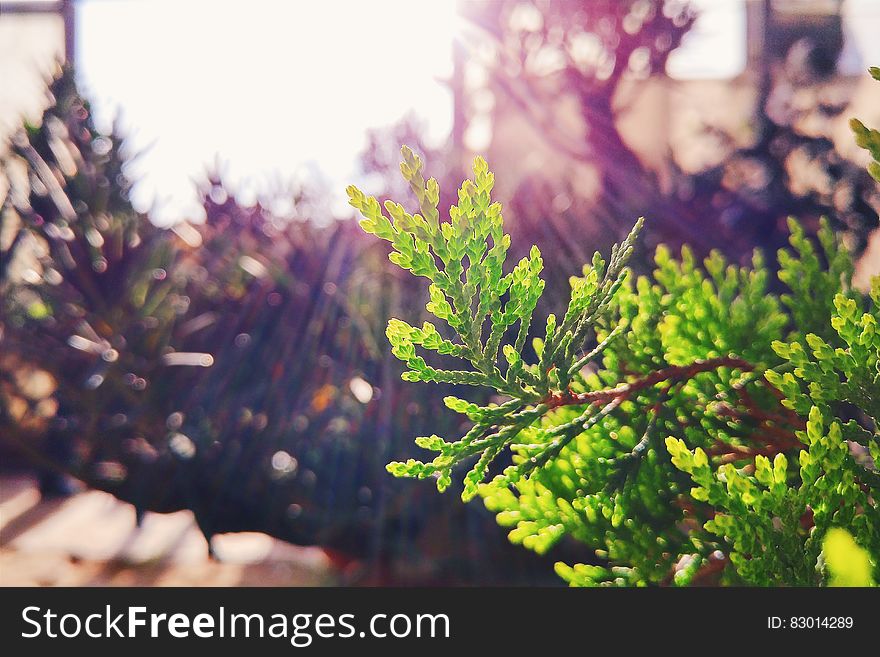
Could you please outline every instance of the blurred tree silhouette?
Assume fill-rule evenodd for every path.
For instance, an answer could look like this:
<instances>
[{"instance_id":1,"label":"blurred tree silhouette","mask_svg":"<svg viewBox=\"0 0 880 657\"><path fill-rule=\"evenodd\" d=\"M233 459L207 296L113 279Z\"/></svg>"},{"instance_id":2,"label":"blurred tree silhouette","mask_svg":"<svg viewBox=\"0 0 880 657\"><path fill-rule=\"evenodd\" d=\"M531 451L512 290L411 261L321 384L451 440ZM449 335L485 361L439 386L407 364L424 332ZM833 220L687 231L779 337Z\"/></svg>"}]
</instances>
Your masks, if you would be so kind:
<instances>
[{"instance_id":1,"label":"blurred tree silhouette","mask_svg":"<svg viewBox=\"0 0 880 657\"><path fill-rule=\"evenodd\" d=\"M595 220L623 233L633 217L643 215L648 208L663 234L681 241L691 239L698 215L683 212L658 193L659 185L656 174L646 168L618 129L619 107L615 105L622 82L632 74L642 78L664 73L666 61L696 19L686 3L657 0L596 1L583 3L561 3L511 0L468 4L468 17L495 39L497 56L489 71L490 86L504 94L500 102L512 103L560 156L596 165L601 197L596 204L601 213ZM573 97L585 133L576 139L556 119L554 112L564 97Z\"/></svg>"},{"instance_id":2,"label":"blurred tree silhouette","mask_svg":"<svg viewBox=\"0 0 880 657\"><path fill-rule=\"evenodd\" d=\"M99 134L68 70L51 85L52 104L40 123L17 135L5 169L14 185L2 211L2 278L0 435L50 471L67 472L134 505L138 514L191 509L206 538L226 531L261 531L301 545L321 545L350 559L366 561L397 581L541 582L544 569L506 545L490 515L408 490L387 477L383 464L407 444L409 434L439 427L441 400L392 385L398 371L380 345L387 314L423 312L424 299L387 266L383 251L368 243L353 221L320 226L301 220L279 220L261 205L240 207L215 175L201 189L207 220L203 225L180 224L169 230L158 228L129 206L124 143L119 135ZM51 376L41 395L28 393L28 385L41 373ZM422 518L441 518L425 534Z\"/></svg>"}]
</instances>

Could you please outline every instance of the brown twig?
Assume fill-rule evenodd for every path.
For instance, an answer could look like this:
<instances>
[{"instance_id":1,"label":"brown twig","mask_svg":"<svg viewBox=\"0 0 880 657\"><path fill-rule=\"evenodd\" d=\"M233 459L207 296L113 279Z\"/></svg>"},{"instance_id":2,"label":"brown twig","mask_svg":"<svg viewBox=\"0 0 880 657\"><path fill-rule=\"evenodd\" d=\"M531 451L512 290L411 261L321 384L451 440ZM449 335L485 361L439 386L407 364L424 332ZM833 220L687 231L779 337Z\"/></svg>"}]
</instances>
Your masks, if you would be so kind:
<instances>
[{"instance_id":1,"label":"brown twig","mask_svg":"<svg viewBox=\"0 0 880 657\"><path fill-rule=\"evenodd\" d=\"M570 392L550 394L542 403L547 406L548 410L563 406L589 404L604 404L617 399L625 400L630 398L633 394L662 382L668 381L672 382L689 380L698 374L724 367L739 369L745 371L754 371L754 366L745 360L732 356L728 356L702 360L698 360L688 365L680 366L670 366L653 372L635 381L604 390L590 391L575 394Z\"/></svg>"},{"instance_id":2,"label":"brown twig","mask_svg":"<svg viewBox=\"0 0 880 657\"><path fill-rule=\"evenodd\" d=\"M804 420L790 409L781 408L777 413L761 408L743 386L736 386L737 398L743 407L742 411L728 405L718 405L717 414L741 420L750 419L758 422L758 426L749 438L756 446L738 446L719 441L708 450L710 455L719 457L727 462L763 455L768 457L797 448L801 445L794 431L805 427ZM663 382L683 382L703 373L723 367L745 371L754 371L754 365L734 355L703 360L698 360L688 365L667 367L650 373L637 380L611 388L597 391L553 393L542 401L548 410L564 406L577 405L598 405L625 401L640 391ZM764 380L758 380L772 392L777 392L773 386Z\"/></svg>"}]
</instances>

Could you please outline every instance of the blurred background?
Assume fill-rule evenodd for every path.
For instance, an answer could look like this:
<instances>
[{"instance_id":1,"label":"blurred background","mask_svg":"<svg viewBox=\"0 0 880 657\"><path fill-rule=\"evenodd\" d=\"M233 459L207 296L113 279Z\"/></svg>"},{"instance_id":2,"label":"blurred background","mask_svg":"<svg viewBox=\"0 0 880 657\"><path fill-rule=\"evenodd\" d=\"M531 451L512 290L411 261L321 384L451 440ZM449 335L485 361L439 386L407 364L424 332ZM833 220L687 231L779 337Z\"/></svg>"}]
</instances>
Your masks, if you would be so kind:
<instances>
[{"instance_id":1,"label":"blurred background","mask_svg":"<svg viewBox=\"0 0 880 657\"><path fill-rule=\"evenodd\" d=\"M515 251L537 244L548 257L546 309L567 297L568 280L597 249L606 250L643 214L650 224L633 267L648 272L653 246L690 244L700 256L718 248L729 260L747 265L757 247L772 256L786 241L785 217L795 215L812 231L826 215L858 259L859 284L880 271L879 191L849 133L849 117L880 124L880 92L865 71L880 62L880 0L397 0L297 2L193 0L3 0L0 8L0 585L556 584L552 561L591 559L565 543L544 559L510 545L490 514L424 482L392 480L383 464L416 455L414 436L461 431L437 387L401 383L383 333L388 316L417 320L424 312L427 290L389 265L384 246L360 233L343 191L351 182L382 198L413 202L396 169L401 143L421 152L449 207L474 155L483 154L495 173Z\"/></svg>"}]
</instances>

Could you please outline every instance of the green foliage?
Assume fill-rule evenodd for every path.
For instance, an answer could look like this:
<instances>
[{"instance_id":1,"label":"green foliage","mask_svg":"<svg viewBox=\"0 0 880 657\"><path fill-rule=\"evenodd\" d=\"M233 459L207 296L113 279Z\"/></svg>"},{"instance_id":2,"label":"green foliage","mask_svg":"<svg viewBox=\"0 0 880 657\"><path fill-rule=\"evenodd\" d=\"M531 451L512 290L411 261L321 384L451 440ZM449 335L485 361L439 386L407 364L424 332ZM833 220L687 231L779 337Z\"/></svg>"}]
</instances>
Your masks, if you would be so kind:
<instances>
[{"instance_id":1,"label":"green foliage","mask_svg":"<svg viewBox=\"0 0 880 657\"><path fill-rule=\"evenodd\" d=\"M686 249L679 262L665 248L657 251L654 278L641 277L623 287L615 302L621 320L631 328L606 350L602 365L586 375L583 384L593 391L624 381L634 382L656 380L659 385L646 386L624 401L612 416L579 437L561 457L512 491L493 486L485 488L487 507L500 513L499 521L544 537L571 535L592 547L613 568L597 570L592 582L662 583L674 572L675 583L685 583L703 564L709 564L721 544L698 531L682 532L683 526L696 530L705 512L700 501L690 499L691 482L672 462L662 439L670 435L704 451L696 462L700 463L709 451L718 460L755 449L749 429L734 421L752 406L768 413L775 400L755 371L780 362L768 344L783 332L786 321L779 300L767 294L767 273L757 257L755 271L728 266L716 254L706 260L704 271ZM552 509L562 502L573 511L564 515ZM535 539L526 538L523 542L529 548ZM539 547L547 550L555 540ZM577 412L566 407L560 413Z\"/></svg>"},{"instance_id":2,"label":"green foliage","mask_svg":"<svg viewBox=\"0 0 880 657\"><path fill-rule=\"evenodd\" d=\"M624 268L642 221L605 261L598 255L572 283L571 301L561 321L549 315L543 337L534 340L534 358L524 347L542 288L540 255L535 249L507 275L502 267L509 240L503 233L500 206L489 199L493 180L483 159L476 160L473 180L463 184L448 223L438 221L436 182L421 178L421 162L406 148L401 171L419 198L422 215L409 215L399 204L387 203L388 220L377 201L350 187L351 203L364 214L363 228L392 243L391 260L431 280L428 310L447 323L451 337L427 322L420 330L394 318L387 331L395 355L407 364L406 380L489 386L502 397L486 407L448 396L446 406L468 417L473 427L454 443L437 436L417 438L417 445L439 453L433 460L389 464L392 475L436 479L440 491L451 485L453 468L464 461L476 463L465 477L463 499L479 494L513 541L542 554L567 537L582 542L596 555L591 564L557 565L557 573L572 585L690 584L699 581L761 585L818 585L828 581L821 557L825 535L842 526L871 554L880 554L876 481L878 399L880 388L877 326L880 283L875 281L872 305L850 286L853 264L824 221L815 246L796 222L790 221L791 249L779 252L780 279L790 290L779 297L768 290L770 275L757 252L750 267L731 266L716 252L699 264L686 247L678 259L661 246L652 276L634 277ZM441 370L427 364L416 348L469 361L472 369ZM486 482L494 461L508 448L512 463Z\"/></svg>"},{"instance_id":3,"label":"green foliage","mask_svg":"<svg viewBox=\"0 0 880 657\"><path fill-rule=\"evenodd\" d=\"M599 319L608 312L609 303L623 280L623 269L641 224L641 220L607 263L597 253L582 278L573 280L570 304L561 322L549 316L537 363L527 363L521 355L544 283L540 278L543 262L537 246L508 273L503 272L511 237L504 234L500 203L490 202L494 178L483 158L475 160L473 180L465 181L458 193L458 204L450 208L450 222L439 222L437 180L422 178L422 162L406 147L400 169L419 200L421 214L410 215L399 203L385 202L386 216L376 198L366 196L355 187L348 187L351 204L363 213L362 229L392 243L391 261L431 281L427 310L454 331L455 339L444 338L433 324L425 322L421 329L392 318L386 331L395 356L408 365L403 380L488 386L511 398L502 405L478 406L450 396L445 400L448 407L466 415L475 425L462 439L450 443L437 436L417 438L418 446L440 453L429 463L412 460L388 464L392 475L435 479L441 492L450 485L452 468L469 457L480 456L465 480L463 499L472 499L495 457L514 442L536 445L528 459L506 470L502 480L511 483L550 460L586 425L598 422L608 411L593 412L592 407L568 423L528 433L526 443L522 443L524 432L552 408L554 397L566 393L579 371L601 348L579 359L575 353ZM415 351L417 347L470 362L473 370L437 370Z\"/></svg>"},{"instance_id":4,"label":"green foliage","mask_svg":"<svg viewBox=\"0 0 880 657\"><path fill-rule=\"evenodd\" d=\"M868 171L874 179L880 182L880 131L865 126L859 119L854 118L850 120L850 126L854 133L857 145L870 153L872 160L868 165ZM880 67L871 67L869 71L871 75L875 80L880 81Z\"/></svg>"}]
</instances>

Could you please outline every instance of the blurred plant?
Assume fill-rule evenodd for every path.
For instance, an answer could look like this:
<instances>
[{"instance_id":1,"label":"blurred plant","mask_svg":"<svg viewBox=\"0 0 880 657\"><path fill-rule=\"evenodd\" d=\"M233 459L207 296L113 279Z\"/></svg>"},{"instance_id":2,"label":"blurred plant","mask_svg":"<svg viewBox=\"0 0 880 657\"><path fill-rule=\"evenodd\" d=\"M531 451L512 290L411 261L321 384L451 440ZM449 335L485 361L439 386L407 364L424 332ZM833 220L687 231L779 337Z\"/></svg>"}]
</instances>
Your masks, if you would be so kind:
<instances>
[{"instance_id":1,"label":"blurred plant","mask_svg":"<svg viewBox=\"0 0 880 657\"><path fill-rule=\"evenodd\" d=\"M541 582L541 571L496 539L491 516L406 490L385 475L384 462L404 448L399 438L434 427L456 430L436 413L441 402L390 386L392 362L378 345L386 315L413 311L412 285L384 263L384 255L349 221L317 226L303 220L279 220L265 206L241 207L215 175L200 189L208 221L160 229L130 207L125 151L120 135L103 135L94 128L87 104L78 95L69 70L51 84L52 103L41 122L16 136L3 168L14 184L1 212L0 436L47 469L71 474L134 505L138 514L191 509L206 538L227 531L262 531L301 545L316 544L384 571L396 581ZM37 379L45 383L38 395L32 390Z\"/></svg>"},{"instance_id":2,"label":"blurred plant","mask_svg":"<svg viewBox=\"0 0 880 657\"><path fill-rule=\"evenodd\" d=\"M500 204L491 201L494 178L481 158L475 161L473 179L464 182L446 223L439 218L437 180L423 178L421 160L405 147L400 169L418 198L420 214L410 214L398 203L379 201L350 186L350 203L363 214L362 229L391 243L393 263L431 281L428 310L449 328L424 323L421 329L392 318L386 331L395 356L407 364L404 380L490 387L501 396L496 403L482 405L446 396L445 405L469 418L473 427L453 443L435 435L417 438L416 445L439 454L431 461L391 462L387 469L396 476L434 479L441 492L450 485L454 466L475 463L464 479L464 501L479 493L502 525L513 526L509 539L542 554L568 535L584 543L604 564L557 565L557 572L572 584L630 585L711 582L763 585L818 585L827 581L820 567L821 540L832 527L844 527L874 555L880 554L878 395L880 391L880 278L874 280L870 303L851 287L852 262L825 222L820 230L821 258L798 223L790 221L792 251L779 252L780 278L791 291L781 297L768 293L769 272L757 250L751 268L731 266L716 251L700 265L688 248L677 261L666 248L657 249L654 276L633 278L624 268L642 221L605 261L598 253L571 284L571 300L561 321L549 315L544 338L535 340L535 360L523 353L535 306L544 289L541 256L536 247L507 274L503 270L511 238L504 234ZM416 348L471 362L468 370L447 370L430 366ZM513 463L483 484L505 447L513 453ZM588 335L594 334L597 347L582 353ZM504 340L516 325L515 340Z\"/></svg>"},{"instance_id":3,"label":"blurred plant","mask_svg":"<svg viewBox=\"0 0 880 657\"><path fill-rule=\"evenodd\" d=\"M3 162L11 186L0 217L5 233L12 236L2 254L0 277L3 295L4 387L3 424L26 426L33 411L49 424L43 455L65 467L72 464L76 451L87 447L71 438L85 431L104 432L108 427L83 426L67 415L75 409L99 407L105 399L140 397L147 380L140 377L120 386L116 376L101 392L114 391L96 398L94 391L103 385L108 371L122 368L140 370L133 365L166 341L178 286L158 273L165 272L175 256L169 233L156 229L131 209L127 196L130 184L125 174L121 139L98 134L91 125L88 106L78 97L70 74L59 76L49 88L54 104L38 127L30 125L13 137L12 152L19 157ZM26 405L16 393L17 374L25 363L52 374L52 382ZM56 375L65 366L71 385L51 396L52 388L69 381ZM153 318L154 332L145 331L139 320L145 315ZM52 399L53 414L41 412L47 398ZM108 466L106 473L112 479L118 470ZM160 362L161 353L154 353L154 363Z\"/></svg>"}]
</instances>

